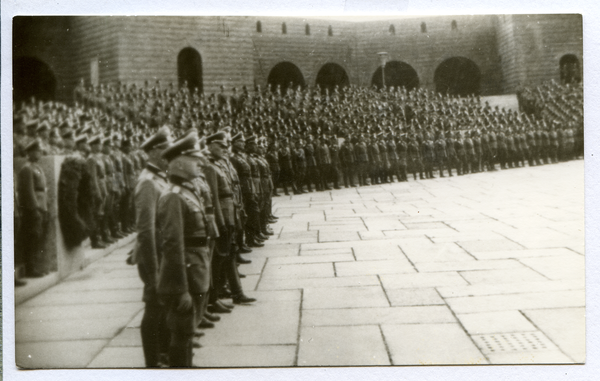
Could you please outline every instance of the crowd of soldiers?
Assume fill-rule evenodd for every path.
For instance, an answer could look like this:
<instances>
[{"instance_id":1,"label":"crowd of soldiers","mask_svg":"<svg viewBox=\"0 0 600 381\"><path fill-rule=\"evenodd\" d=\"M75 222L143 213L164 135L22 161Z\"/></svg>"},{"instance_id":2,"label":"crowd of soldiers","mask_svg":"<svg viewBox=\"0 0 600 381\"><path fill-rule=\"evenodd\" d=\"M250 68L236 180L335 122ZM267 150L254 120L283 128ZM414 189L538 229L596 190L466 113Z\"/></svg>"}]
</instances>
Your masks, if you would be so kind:
<instances>
[{"instance_id":1,"label":"crowd of soldiers","mask_svg":"<svg viewBox=\"0 0 600 381\"><path fill-rule=\"evenodd\" d=\"M67 245L78 245L89 236L93 248L102 248L129 233L137 232L136 245L128 262L137 265L144 287L145 312L141 332L147 366L191 366L192 347L200 344L193 338L203 334L196 329L210 327L220 318L216 313L229 313L236 304L255 302L242 291L238 264L251 262L240 255L262 246L273 232L268 224L277 221L272 214L272 200L281 188L286 195L375 184L408 181L409 173L417 180L440 177L554 163L583 156L583 120L581 88L550 83L533 90L541 94L532 111L521 113L487 105L477 95L462 98L438 94L423 89L346 87L342 88L260 87L226 95L223 86L219 94L207 96L186 86L163 88L159 81L154 84L77 87L73 106L55 102L27 102L14 109L13 158L28 157L24 166L15 175L15 237L25 263L26 277L44 276L44 271L37 268L47 211L45 176L38 163L43 155L65 155L59 181L59 218ZM39 230L31 240L31 229Z\"/></svg>"}]
</instances>

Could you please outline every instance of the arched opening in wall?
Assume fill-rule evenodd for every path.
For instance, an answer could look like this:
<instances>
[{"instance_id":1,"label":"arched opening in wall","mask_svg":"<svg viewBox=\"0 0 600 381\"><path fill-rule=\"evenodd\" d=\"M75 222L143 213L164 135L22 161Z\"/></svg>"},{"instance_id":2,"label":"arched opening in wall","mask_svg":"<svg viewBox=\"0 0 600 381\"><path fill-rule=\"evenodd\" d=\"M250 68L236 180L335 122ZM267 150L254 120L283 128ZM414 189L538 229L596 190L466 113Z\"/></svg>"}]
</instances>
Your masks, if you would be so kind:
<instances>
[{"instance_id":1,"label":"arched opening in wall","mask_svg":"<svg viewBox=\"0 0 600 381\"><path fill-rule=\"evenodd\" d=\"M388 88L392 86L396 88L400 87L404 87L409 91L415 88L419 87L419 79L417 73L411 65L401 61L391 61L386 64L384 69L385 81L385 86ZM382 87L383 83L382 72L382 68L379 67L372 76L371 84L379 89Z\"/></svg>"},{"instance_id":2,"label":"arched opening in wall","mask_svg":"<svg viewBox=\"0 0 600 381\"><path fill-rule=\"evenodd\" d=\"M267 82L271 85L271 89L275 91L279 85L283 94L291 85L295 88L299 85L303 87L305 86L305 80L299 68L291 62L281 62L274 66L270 71Z\"/></svg>"},{"instance_id":3,"label":"arched opening in wall","mask_svg":"<svg viewBox=\"0 0 600 381\"><path fill-rule=\"evenodd\" d=\"M261 21L257 21L256 24L256 32L261 33L262 31L262 25Z\"/></svg>"},{"instance_id":4,"label":"arched opening in wall","mask_svg":"<svg viewBox=\"0 0 600 381\"><path fill-rule=\"evenodd\" d=\"M287 27L285 22L283 23L282 24L282 34L287 34Z\"/></svg>"},{"instance_id":5,"label":"arched opening in wall","mask_svg":"<svg viewBox=\"0 0 600 381\"><path fill-rule=\"evenodd\" d=\"M48 65L39 59L32 57L22 56L13 60L13 101L18 103L28 100L33 96L38 100L46 101L55 99L55 95L57 82L54 73Z\"/></svg>"},{"instance_id":6,"label":"arched opening in wall","mask_svg":"<svg viewBox=\"0 0 600 381\"><path fill-rule=\"evenodd\" d=\"M581 82L581 73L579 61L575 55L571 54L569 54L562 56L559 63L560 67L560 77L561 83L565 84L570 83L577 83Z\"/></svg>"},{"instance_id":7,"label":"arched opening in wall","mask_svg":"<svg viewBox=\"0 0 600 381\"><path fill-rule=\"evenodd\" d=\"M203 93L202 68L202 60L198 51L189 47L181 50L178 56L177 62L178 68L178 83L180 88L186 84L191 93L197 88L199 93Z\"/></svg>"},{"instance_id":8,"label":"arched opening in wall","mask_svg":"<svg viewBox=\"0 0 600 381\"><path fill-rule=\"evenodd\" d=\"M443 94L465 96L472 94L476 95L480 93L480 87L481 75L480 70L476 64L468 58L462 57L452 57L442 62L436 69L434 75L434 82L436 87L436 91Z\"/></svg>"},{"instance_id":9,"label":"arched opening in wall","mask_svg":"<svg viewBox=\"0 0 600 381\"><path fill-rule=\"evenodd\" d=\"M318 72L316 80L316 84L321 88L322 92L325 92L325 89L329 90L331 94L336 86L340 89L349 85L349 80L348 76L346 72L340 65L333 63L327 63Z\"/></svg>"}]
</instances>

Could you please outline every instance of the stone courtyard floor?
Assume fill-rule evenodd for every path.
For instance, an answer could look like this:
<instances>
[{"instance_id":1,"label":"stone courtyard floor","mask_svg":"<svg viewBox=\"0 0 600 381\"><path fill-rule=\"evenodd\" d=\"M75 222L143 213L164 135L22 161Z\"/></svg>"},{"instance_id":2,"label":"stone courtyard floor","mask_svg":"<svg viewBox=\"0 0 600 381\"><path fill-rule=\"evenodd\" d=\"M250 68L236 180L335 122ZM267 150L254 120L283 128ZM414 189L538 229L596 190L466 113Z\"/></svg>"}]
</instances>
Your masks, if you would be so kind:
<instances>
[{"instance_id":1,"label":"stone courtyard floor","mask_svg":"<svg viewBox=\"0 0 600 381\"><path fill-rule=\"evenodd\" d=\"M254 305L236 306L232 313L221 315L222 320L201 339L203 347L195 350L194 364L199 367L333 366L399 365L581 363L585 361L584 208L584 169L583 160L546 166L363 187L274 198L274 210L280 221L272 226L276 233L264 246L247 255L253 264L240 266L245 293L258 299ZM16 357L19 367L83 368L144 367L139 328L142 314L142 285L135 268L124 263L131 244L103 258L50 289L16 307Z\"/></svg>"}]
</instances>

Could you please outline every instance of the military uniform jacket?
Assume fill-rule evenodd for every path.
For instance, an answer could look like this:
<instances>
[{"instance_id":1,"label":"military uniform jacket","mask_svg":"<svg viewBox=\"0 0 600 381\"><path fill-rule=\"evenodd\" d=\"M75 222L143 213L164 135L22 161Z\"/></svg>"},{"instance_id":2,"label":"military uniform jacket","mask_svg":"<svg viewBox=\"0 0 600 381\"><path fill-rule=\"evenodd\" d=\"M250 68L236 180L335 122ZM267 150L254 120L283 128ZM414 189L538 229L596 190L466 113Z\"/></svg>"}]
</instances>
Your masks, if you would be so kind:
<instances>
[{"instance_id":1,"label":"military uniform jacket","mask_svg":"<svg viewBox=\"0 0 600 381\"><path fill-rule=\"evenodd\" d=\"M378 144L379 148L380 156L381 163L384 168L388 168L389 166L389 161L387 149L385 142L381 141Z\"/></svg>"},{"instance_id":2,"label":"military uniform jacket","mask_svg":"<svg viewBox=\"0 0 600 381\"><path fill-rule=\"evenodd\" d=\"M251 171L251 178L255 192L259 194L265 191L261 188L261 179L259 163L258 162L254 155L246 155L249 165L250 163Z\"/></svg>"},{"instance_id":3,"label":"military uniform jacket","mask_svg":"<svg viewBox=\"0 0 600 381\"><path fill-rule=\"evenodd\" d=\"M369 161L368 153L367 151L367 147L365 143L358 143L354 146L354 150L356 161L359 163L368 163Z\"/></svg>"},{"instance_id":4,"label":"military uniform jacket","mask_svg":"<svg viewBox=\"0 0 600 381\"><path fill-rule=\"evenodd\" d=\"M293 168L292 161L292 155L290 150L288 147L284 147L280 149L279 154L279 162L282 170L290 170Z\"/></svg>"},{"instance_id":5,"label":"military uniform jacket","mask_svg":"<svg viewBox=\"0 0 600 381\"><path fill-rule=\"evenodd\" d=\"M305 153L304 149L300 148L294 150L294 167L297 168L302 169L306 168L306 164Z\"/></svg>"},{"instance_id":6,"label":"military uniform jacket","mask_svg":"<svg viewBox=\"0 0 600 381\"><path fill-rule=\"evenodd\" d=\"M396 144L391 137L387 142L387 156L389 161L393 163L397 162L398 158L396 150Z\"/></svg>"},{"instance_id":7,"label":"military uniform jacket","mask_svg":"<svg viewBox=\"0 0 600 381\"><path fill-rule=\"evenodd\" d=\"M408 146L406 142L401 140L396 144L396 149L398 157L399 164L402 165L406 165L407 161L407 154Z\"/></svg>"},{"instance_id":8,"label":"military uniform jacket","mask_svg":"<svg viewBox=\"0 0 600 381\"><path fill-rule=\"evenodd\" d=\"M467 137L464 140L465 153L470 156L474 156L475 154L475 152L474 143L472 139Z\"/></svg>"},{"instance_id":9,"label":"military uniform jacket","mask_svg":"<svg viewBox=\"0 0 600 381\"><path fill-rule=\"evenodd\" d=\"M431 140L425 140L422 144L422 155L424 159L431 161L433 161L435 157L435 146L433 141Z\"/></svg>"},{"instance_id":10,"label":"military uniform jacket","mask_svg":"<svg viewBox=\"0 0 600 381\"><path fill-rule=\"evenodd\" d=\"M242 192L248 194L252 194L257 193L253 186L252 177L251 166L245 153L241 152L234 152L232 156L230 157L230 161L237 173L240 181L240 185Z\"/></svg>"},{"instance_id":11,"label":"military uniform jacket","mask_svg":"<svg viewBox=\"0 0 600 381\"><path fill-rule=\"evenodd\" d=\"M136 225L137 237L132 256L133 263L140 263L144 268L145 272L148 276L144 281L145 285L144 294L144 301L156 292L156 284L158 277L159 266L161 262L162 256L159 246L161 241L158 225L157 216L158 201L162 193L167 189L168 185L166 174L157 167L149 163L141 173L134 192L135 220Z\"/></svg>"},{"instance_id":12,"label":"military uniform jacket","mask_svg":"<svg viewBox=\"0 0 600 381\"><path fill-rule=\"evenodd\" d=\"M369 161L373 164L377 165L381 164L380 156L379 147L377 143L372 143L368 145L368 147Z\"/></svg>"},{"instance_id":13,"label":"military uniform jacket","mask_svg":"<svg viewBox=\"0 0 600 381\"><path fill-rule=\"evenodd\" d=\"M443 139L438 139L435 143L435 154L438 159L446 159L447 157L446 141Z\"/></svg>"},{"instance_id":14,"label":"military uniform jacket","mask_svg":"<svg viewBox=\"0 0 600 381\"><path fill-rule=\"evenodd\" d=\"M160 266L157 291L159 295L180 295L187 292L191 294L201 294L207 292L210 282L210 264L209 251L206 245L202 246L185 244L191 240L200 241L207 238L207 215L200 195L192 184L181 179L172 179L172 181L159 198L157 216L162 242L161 249L163 256Z\"/></svg>"},{"instance_id":15,"label":"military uniform jacket","mask_svg":"<svg viewBox=\"0 0 600 381\"><path fill-rule=\"evenodd\" d=\"M228 172L227 166L224 160L220 160L210 154L209 159L209 164L205 166L204 171L207 182L210 188L213 204L216 225L221 228L225 226L235 226L235 214L233 198L234 197L233 184L233 180L231 176Z\"/></svg>"},{"instance_id":16,"label":"military uniform jacket","mask_svg":"<svg viewBox=\"0 0 600 381\"><path fill-rule=\"evenodd\" d=\"M131 158L126 154L121 155L121 159L123 167L123 174L125 189L132 189L135 185L135 171L134 164Z\"/></svg>"},{"instance_id":17,"label":"military uniform jacket","mask_svg":"<svg viewBox=\"0 0 600 381\"><path fill-rule=\"evenodd\" d=\"M455 139L451 138L446 138L446 148L448 157L451 158L455 157L457 153L455 147Z\"/></svg>"},{"instance_id":18,"label":"military uniform jacket","mask_svg":"<svg viewBox=\"0 0 600 381\"><path fill-rule=\"evenodd\" d=\"M121 192L125 187L123 172L123 166L120 152L116 151L111 152L111 157L113 161L115 173L114 172L115 177L115 180L118 185L119 192Z\"/></svg>"},{"instance_id":19,"label":"military uniform jacket","mask_svg":"<svg viewBox=\"0 0 600 381\"><path fill-rule=\"evenodd\" d=\"M106 196L105 169L104 162L101 156L103 154L90 154L86 162L88 170L90 174L92 196L97 199L101 199L103 200Z\"/></svg>"},{"instance_id":20,"label":"military uniform jacket","mask_svg":"<svg viewBox=\"0 0 600 381\"><path fill-rule=\"evenodd\" d=\"M313 145L309 143L304 148L305 155L306 161L306 166L308 167L312 167L316 166L315 152L314 147Z\"/></svg>"},{"instance_id":21,"label":"military uniform jacket","mask_svg":"<svg viewBox=\"0 0 600 381\"><path fill-rule=\"evenodd\" d=\"M350 166L354 164L355 160L354 150L352 145L349 141L345 141L341 147L340 150L340 157L343 165L346 166Z\"/></svg>"},{"instance_id":22,"label":"military uniform jacket","mask_svg":"<svg viewBox=\"0 0 600 381\"><path fill-rule=\"evenodd\" d=\"M409 156L411 160L420 160L420 151L418 142L415 140L411 140L408 144L408 149L407 151Z\"/></svg>"},{"instance_id":23,"label":"military uniform jacket","mask_svg":"<svg viewBox=\"0 0 600 381\"><path fill-rule=\"evenodd\" d=\"M266 158L269 164L271 172L275 172L279 171L279 156L277 151L271 150L266 154Z\"/></svg>"},{"instance_id":24,"label":"military uniform jacket","mask_svg":"<svg viewBox=\"0 0 600 381\"><path fill-rule=\"evenodd\" d=\"M319 165L327 165L331 164L331 160L329 147L324 143L323 143L317 146L317 161Z\"/></svg>"},{"instance_id":25,"label":"military uniform jacket","mask_svg":"<svg viewBox=\"0 0 600 381\"><path fill-rule=\"evenodd\" d=\"M106 173L106 184L108 192L119 192L119 185L117 181L116 176L114 165L114 161L112 159L109 155L103 155L103 159L105 167Z\"/></svg>"},{"instance_id":26,"label":"military uniform jacket","mask_svg":"<svg viewBox=\"0 0 600 381\"><path fill-rule=\"evenodd\" d=\"M47 211L48 207L46 183L45 175L40 166L36 163L28 161L19 171L17 184L18 194L18 205L24 210L30 210L28 211L38 210Z\"/></svg>"}]
</instances>

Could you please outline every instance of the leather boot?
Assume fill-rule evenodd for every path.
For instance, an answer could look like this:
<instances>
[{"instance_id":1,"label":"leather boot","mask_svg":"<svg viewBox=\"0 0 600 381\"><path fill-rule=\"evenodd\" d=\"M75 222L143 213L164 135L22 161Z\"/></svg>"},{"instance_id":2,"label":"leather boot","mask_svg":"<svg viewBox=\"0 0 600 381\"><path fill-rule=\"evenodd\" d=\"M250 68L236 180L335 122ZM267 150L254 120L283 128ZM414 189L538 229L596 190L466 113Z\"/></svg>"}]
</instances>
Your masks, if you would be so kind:
<instances>
[{"instance_id":1,"label":"leather boot","mask_svg":"<svg viewBox=\"0 0 600 381\"><path fill-rule=\"evenodd\" d=\"M239 249L240 253L243 254L247 254L252 252L252 249L250 248L245 244L243 244Z\"/></svg>"},{"instance_id":2,"label":"leather boot","mask_svg":"<svg viewBox=\"0 0 600 381\"><path fill-rule=\"evenodd\" d=\"M234 304L246 304L251 303L256 301L256 299L254 298L249 297L242 293L239 293L241 294L234 295L232 299Z\"/></svg>"},{"instance_id":3,"label":"leather boot","mask_svg":"<svg viewBox=\"0 0 600 381\"><path fill-rule=\"evenodd\" d=\"M248 259L243 258L239 253L238 253L236 257L237 263L244 264L248 264L252 263L252 261Z\"/></svg>"}]
</instances>

